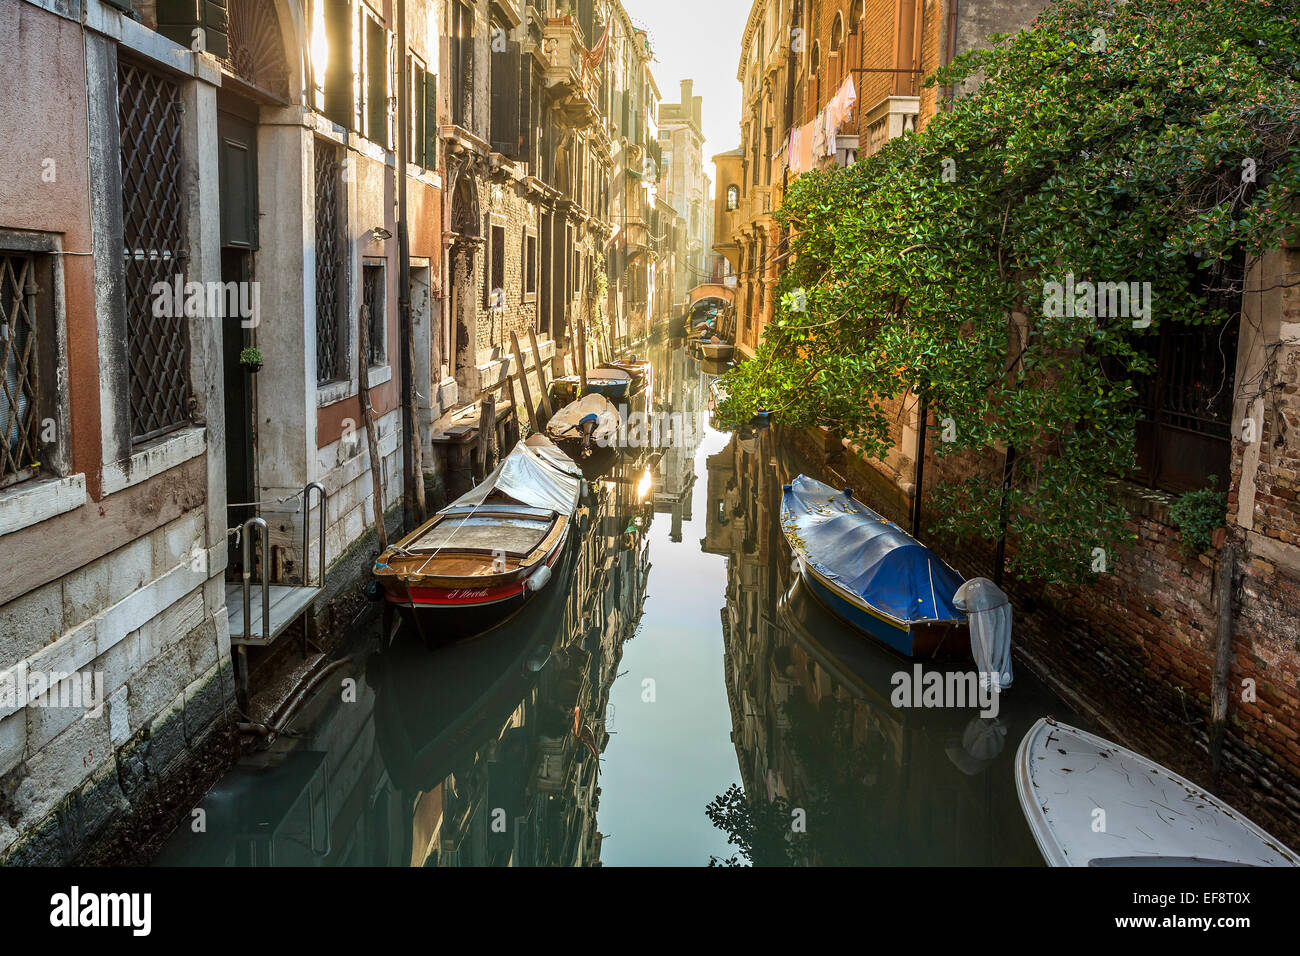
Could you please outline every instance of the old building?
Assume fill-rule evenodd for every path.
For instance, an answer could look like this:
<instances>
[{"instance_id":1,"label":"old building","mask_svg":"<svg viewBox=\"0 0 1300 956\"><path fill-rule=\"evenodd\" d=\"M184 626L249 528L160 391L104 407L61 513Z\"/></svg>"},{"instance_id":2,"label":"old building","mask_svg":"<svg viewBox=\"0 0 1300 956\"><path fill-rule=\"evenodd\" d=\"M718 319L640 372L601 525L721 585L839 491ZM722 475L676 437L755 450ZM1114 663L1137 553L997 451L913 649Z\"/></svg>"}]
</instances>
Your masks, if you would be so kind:
<instances>
[{"instance_id":1,"label":"old building","mask_svg":"<svg viewBox=\"0 0 1300 956\"><path fill-rule=\"evenodd\" d=\"M660 108L660 140L663 156L662 189L681 223L680 233L673 254L679 277L673 302L684 309L690 288L711 281L713 214L711 206L711 181L705 169L703 153L703 98L694 94L694 80L684 78L680 83L680 102L662 104Z\"/></svg>"},{"instance_id":2,"label":"old building","mask_svg":"<svg viewBox=\"0 0 1300 956\"><path fill-rule=\"evenodd\" d=\"M0 853L23 859L72 860L239 713L275 706L258 698L259 673L308 672L322 657L283 635L327 637L362 609L360 590L378 546L377 513L393 533L447 491L437 431L488 394L506 408L512 333L536 333L543 364L573 353L575 324L585 321L593 357L646 333L654 257L646 160L657 102L647 44L618 3L525 4L512 0L241 0L201 5L171 0L0 0L0 34L13 54L1 62L3 171L16 187L0 194L0 351L6 384L0 404L0 550ZM19 673L54 681L76 706L51 707L42 682L5 694ZM68 695L85 680L103 690L104 708ZM67 123L31 123L31 116L65 116Z\"/></svg>"},{"instance_id":3,"label":"old building","mask_svg":"<svg viewBox=\"0 0 1300 956\"><path fill-rule=\"evenodd\" d=\"M1296 295L1282 278L1296 271L1295 253L1277 249L1262 254L1241 297L1240 315L1219 328L1163 328L1152 346L1157 372L1142 384L1136 472L1115 478L1114 494L1128 509L1135 542L1087 587L1048 589L1011 581L1020 653L1070 701L1112 736L1207 783L1213 762L1221 764L1220 793L1287 838L1294 839L1300 810L1300 701L1296 692L1298 620L1293 609L1300 569L1293 444L1286 435L1294 416L1285 397L1296 391ZM772 314L782 237L771 218L789 181L807 168L857 162L894 137L922 128L957 90L921 89L919 80L956 55L987 43L987 35L1027 27L1042 4L1033 2L893 3L757 0L745 29L739 73L745 94L741 148L717 156L716 248L739 274L737 346L751 357ZM890 451L860 464L835 435L819 435L829 459L877 510L906 524L920 495L924 531L924 501L936 482L970 474L971 460L936 459L913 400L895 402ZM1171 509L1181 495L1215 483L1228 494L1226 541L1234 547L1187 557ZM945 542L955 566L968 575L996 573L994 549L989 542ZM855 100L832 143L817 134L818 121L852 81ZM1221 748L1216 747L1210 700L1214 685L1228 688L1229 703ZM1215 678L1215 660L1227 642L1230 667ZM979 467L1002 468L1002 453L989 452ZM1229 607L1216 596L1226 580L1232 587Z\"/></svg>"}]
</instances>

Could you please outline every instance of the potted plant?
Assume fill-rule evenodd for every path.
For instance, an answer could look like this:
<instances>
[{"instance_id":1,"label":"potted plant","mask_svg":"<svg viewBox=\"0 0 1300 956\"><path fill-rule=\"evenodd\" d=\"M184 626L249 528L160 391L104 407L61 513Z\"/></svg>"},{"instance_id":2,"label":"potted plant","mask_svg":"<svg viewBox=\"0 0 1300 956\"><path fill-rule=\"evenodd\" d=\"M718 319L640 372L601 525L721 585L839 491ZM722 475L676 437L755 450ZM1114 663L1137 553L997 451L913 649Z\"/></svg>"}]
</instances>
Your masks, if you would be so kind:
<instances>
[{"instance_id":1,"label":"potted plant","mask_svg":"<svg viewBox=\"0 0 1300 956\"><path fill-rule=\"evenodd\" d=\"M240 356L240 364L247 372L255 374L262 368L264 360L263 355L259 349L255 347L250 347L242 350Z\"/></svg>"}]
</instances>

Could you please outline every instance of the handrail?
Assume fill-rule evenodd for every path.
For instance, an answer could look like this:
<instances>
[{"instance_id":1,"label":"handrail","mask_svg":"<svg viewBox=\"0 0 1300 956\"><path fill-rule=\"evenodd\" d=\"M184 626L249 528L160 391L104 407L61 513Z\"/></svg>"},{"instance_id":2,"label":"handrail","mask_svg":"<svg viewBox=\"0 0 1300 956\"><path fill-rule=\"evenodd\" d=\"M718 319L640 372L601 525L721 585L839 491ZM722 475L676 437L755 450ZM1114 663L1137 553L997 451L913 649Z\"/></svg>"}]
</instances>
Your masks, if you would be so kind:
<instances>
[{"instance_id":1,"label":"handrail","mask_svg":"<svg viewBox=\"0 0 1300 956\"><path fill-rule=\"evenodd\" d=\"M303 568L303 585L310 587L309 548L309 538L311 503L311 489L317 489L320 510L319 527L319 589L324 589L326 565L326 549L327 491L321 483L314 481L307 484L303 491L303 548L302 552Z\"/></svg>"},{"instance_id":2,"label":"handrail","mask_svg":"<svg viewBox=\"0 0 1300 956\"><path fill-rule=\"evenodd\" d=\"M244 639L251 639L251 609L250 594L252 567L251 545L253 528L260 528L262 547L263 573L261 585L262 593L262 630L261 639L269 641L271 629L270 623L269 540L269 528L265 520L259 517L251 517L245 521L242 527L241 551L242 555L242 585L244 608Z\"/></svg>"}]
</instances>

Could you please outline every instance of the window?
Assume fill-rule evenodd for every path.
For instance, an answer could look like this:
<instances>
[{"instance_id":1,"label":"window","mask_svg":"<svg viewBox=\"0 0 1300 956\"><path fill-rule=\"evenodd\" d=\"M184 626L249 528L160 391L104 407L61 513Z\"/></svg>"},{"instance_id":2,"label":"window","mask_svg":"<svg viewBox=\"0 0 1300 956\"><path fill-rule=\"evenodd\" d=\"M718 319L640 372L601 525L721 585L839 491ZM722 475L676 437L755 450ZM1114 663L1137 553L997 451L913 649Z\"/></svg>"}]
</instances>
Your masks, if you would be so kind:
<instances>
[{"instance_id":1,"label":"window","mask_svg":"<svg viewBox=\"0 0 1300 956\"><path fill-rule=\"evenodd\" d=\"M172 314L155 316L153 287L159 284L171 288L184 281L185 223L181 171L184 167L181 119L181 92L178 84L162 75L120 59L118 71L118 95L126 320L132 439L139 443L190 423L190 349L188 320L181 309L158 310Z\"/></svg>"},{"instance_id":2,"label":"window","mask_svg":"<svg viewBox=\"0 0 1300 956\"><path fill-rule=\"evenodd\" d=\"M334 0L315 0L313 7L313 31L311 45L313 65L313 78L317 88L314 105L336 124L348 128L354 128L356 92L354 86L354 67L353 56L356 21L351 3Z\"/></svg>"},{"instance_id":3,"label":"window","mask_svg":"<svg viewBox=\"0 0 1300 956\"><path fill-rule=\"evenodd\" d=\"M358 52L362 59L358 73L358 101L355 128L370 140L386 148L390 147L389 130L388 37L382 23L372 11L363 5L360 14L364 44Z\"/></svg>"},{"instance_id":4,"label":"window","mask_svg":"<svg viewBox=\"0 0 1300 956\"><path fill-rule=\"evenodd\" d=\"M526 300L535 297L537 289L537 236L526 231L523 238L522 251L523 290Z\"/></svg>"},{"instance_id":5,"label":"window","mask_svg":"<svg viewBox=\"0 0 1300 956\"><path fill-rule=\"evenodd\" d=\"M412 55L409 59L410 63L408 70L410 86L409 95L411 106L410 149L409 162L427 169L437 169L438 124L437 119L437 76L427 72L422 61Z\"/></svg>"},{"instance_id":6,"label":"window","mask_svg":"<svg viewBox=\"0 0 1300 956\"><path fill-rule=\"evenodd\" d=\"M1239 322L1234 318L1225 325L1204 326L1162 325L1158 333L1147 338L1146 351L1156 364L1152 375L1136 376L1138 420L1136 442L1138 467L1133 479L1143 484L1175 493L1203 488L1216 476L1219 490L1228 489L1231 442L1231 422Z\"/></svg>"},{"instance_id":7,"label":"window","mask_svg":"<svg viewBox=\"0 0 1300 956\"><path fill-rule=\"evenodd\" d=\"M362 268L362 299L368 313L369 363L371 367L387 365L386 346L386 295L385 268L382 263L365 263Z\"/></svg>"},{"instance_id":8,"label":"window","mask_svg":"<svg viewBox=\"0 0 1300 956\"><path fill-rule=\"evenodd\" d=\"M340 333L342 304L341 279L344 273L340 235L342 224L340 195L341 175L341 149L319 138L315 143L314 177L315 247L315 279L317 374L318 386L343 378L344 357Z\"/></svg>"},{"instance_id":9,"label":"window","mask_svg":"<svg viewBox=\"0 0 1300 956\"><path fill-rule=\"evenodd\" d=\"M726 197L726 211L732 211L737 210L739 205L739 189L737 185L733 184L727 188Z\"/></svg>"},{"instance_id":10,"label":"window","mask_svg":"<svg viewBox=\"0 0 1300 956\"><path fill-rule=\"evenodd\" d=\"M484 308L495 309L504 306L505 270L505 227L489 222L487 256L484 272Z\"/></svg>"},{"instance_id":11,"label":"window","mask_svg":"<svg viewBox=\"0 0 1300 956\"><path fill-rule=\"evenodd\" d=\"M58 434L42 435L44 418L58 397L55 370L57 354L53 316L53 273L51 256L0 248L0 488L37 474L46 457L42 450L42 439L54 439Z\"/></svg>"},{"instance_id":12,"label":"window","mask_svg":"<svg viewBox=\"0 0 1300 956\"><path fill-rule=\"evenodd\" d=\"M452 123L463 128L468 128L473 119L473 12L463 0L453 0L451 8L450 58L451 106Z\"/></svg>"},{"instance_id":13,"label":"window","mask_svg":"<svg viewBox=\"0 0 1300 956\"><path fill-rule=\"evenodd\" d=\"M492 150L513 159L519 158L520 148L521 85L520 80L520 44L512 40L506 42L504 50L493 52L490 58L490 138ZM505 27L497 20L492 22L492 35L506 34Z\"/></svg>"}]
</instances>

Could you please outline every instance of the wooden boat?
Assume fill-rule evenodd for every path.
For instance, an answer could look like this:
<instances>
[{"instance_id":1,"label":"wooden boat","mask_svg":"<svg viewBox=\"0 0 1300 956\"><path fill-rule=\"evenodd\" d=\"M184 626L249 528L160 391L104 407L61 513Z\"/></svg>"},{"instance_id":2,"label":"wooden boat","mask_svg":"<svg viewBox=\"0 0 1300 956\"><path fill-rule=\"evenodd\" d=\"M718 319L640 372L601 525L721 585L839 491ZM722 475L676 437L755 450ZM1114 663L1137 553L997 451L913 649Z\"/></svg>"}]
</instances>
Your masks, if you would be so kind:
<instances>
[{"instance_id":1,"label":"wooden boat","mask_svg":"<svg viewBox=\"0 0 1300 956\"><path fill-rule=\"evenodd\" d=\"M652 363L647 360L638 360L634 356L618 361L610 362L608 367L618 369L626 372L632 377L631 392L634 394L641 391L651 379L652 371Z\"/></svg>"},{"instance_id":2,"label":"wooden boat","mask_svg":"<svg viewBox=\"0 0 1300 956\"><path fill-rule=\"evenodd\" d=\"M701 341L699 348L703 357L706 361L725 362L731 360L734 354L734 345L723 341L711 341Z\"/></svg>"},{"instance_id":3,"label":"wooden boat","mask_svg":"<svg viewBox=\"0 0 1300 956\"><path fill-rule=\"evenodd\" d=\"M1016 755L1016 788L1029 827L1045 860L1050 866L1104 867L1147 866L1300 866L1298 855L1222 801L1172 771L1116 743L1046 717L1038 720L1024 737ZM1105 811L1104 826L1098 826L1098 810Z\"/></svg>"},{"instance_id":4,"label":"wooden boat","mask_svg":"<svg viewBox=\"0 0 1300 956\"><path fill-rule=\"evenodd\" d=\"M535 435L517 446L487 479L379 556L373 570L387 600L428 643L441 643L479 634L517 613L548 581L569 536L583 485L581 470L545 436Z\"/></svg>"},{"instance_id":5,"label":"wooden boat","mask_svg":"<svg viewBox=\"0 0 1300 956\"><path fill-rule=\"evenodd\" d=\"M848 491L838 491L803 474L784 489L781 518L783 531L802 575L813 594L842 619L908 659L970 655L969 634L965 617L951 602L963 578L927 548L896 525L855 500Z\"/></svg>"},{"instance_id":6,"label":"wooden boat","mask_svg":"<svg viewBox=\"0 0 1300 956\"><path fill-rule=\"evenodd\" d=\"M615 401L626 398L630 393L632 385L632 375L623 369L606 367L599 367L588 372L585 392L599 394ZM550 391L551 397L562 405L576 401L579 396L580 386L579 375L558 378L551 384Z\"/></svg>"},{"instance_id":7,"label":"wooden boat","mask_svg":"<svg viewBox=\"0 0 1300 956\"><path fill-rule=\"evenodd\" d=\"M588 478L598 477L610 468L619 455L619 437L623 422L619 411L610 400L599 394L591 393L556 412L546 426L546 435L582 468L584 476Z\"/></svg>"}]
</instances>

